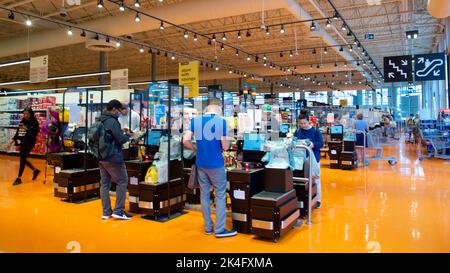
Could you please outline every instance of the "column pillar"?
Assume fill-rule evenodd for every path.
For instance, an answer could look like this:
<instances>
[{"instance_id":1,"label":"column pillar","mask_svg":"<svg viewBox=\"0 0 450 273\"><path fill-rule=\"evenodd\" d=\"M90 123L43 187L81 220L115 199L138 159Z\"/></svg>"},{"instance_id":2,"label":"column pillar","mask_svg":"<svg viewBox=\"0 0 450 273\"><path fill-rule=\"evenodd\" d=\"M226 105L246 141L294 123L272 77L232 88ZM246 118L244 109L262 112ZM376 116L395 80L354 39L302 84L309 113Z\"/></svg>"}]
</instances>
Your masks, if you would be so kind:
<instances>
[{"instance_id":1,"label":"column pillar","mask_svg":"<svg viewBox=\"0 0 450 273\"><path fill-rule=\"evenodd\" d=\"M377 105L377 96L376 92L375 92L371 90L368 91L371 92L372 92L372 97L373 107L376 107Z\"/></svg>"},{"instance_id":2,"label":"column pillar","mask_svg":"<svg viewBox=\"0 0 450 273\"><path fill-rule=\"evenodd\" d=\"M157 69L156 71L157 63L157 57L156 53L152 52L151 57L151 81L155 82L156 80L156 75Z\"/></svg>"},{"instance_id":3,"label":"column pillar","mask_svg":"<svg viewBox=\"0 0 450 273\"><path fill-rule=\"evenodd\" d=\"M363 94L362 96L363 92L362 94L363 91L361 90L357 90L357 99L356 104L360 106L361 108L363 105Z\"/></svg>"},{"instance_id":4,"label":"column pillar","mask_svg":"<svg viewBox=\"0 0 450 273\"><path fill-rule=\"evenodd\" d=\"M106 52L100 51L99 54L99 68L100 72L104 72L107 70L106 66ZM100 75L98 80L100 85L104 85L106 82L106 75Z\"/></svg>"},{"instance_id":5,"label":"column pillar","mask_svg":"<svg viewBox=\"0 0 450 273\"><path fill-rule=\"evenodd\" d=\"M305 99L305 91L301 91L300 94L300 99Z\"/></svg>"},{"instance_id":6,"label":"column pillar","mask_svg":"<svg viewBox=\"0 0 450 273\"><path fill-rule=\"evenodd\" d=\"M395 88L392 83L392 85L389 88L389 93L391 97L390 96L389 104L391 107L396 109L397 107L397 93Z\"/></svg>"}]
</instances>

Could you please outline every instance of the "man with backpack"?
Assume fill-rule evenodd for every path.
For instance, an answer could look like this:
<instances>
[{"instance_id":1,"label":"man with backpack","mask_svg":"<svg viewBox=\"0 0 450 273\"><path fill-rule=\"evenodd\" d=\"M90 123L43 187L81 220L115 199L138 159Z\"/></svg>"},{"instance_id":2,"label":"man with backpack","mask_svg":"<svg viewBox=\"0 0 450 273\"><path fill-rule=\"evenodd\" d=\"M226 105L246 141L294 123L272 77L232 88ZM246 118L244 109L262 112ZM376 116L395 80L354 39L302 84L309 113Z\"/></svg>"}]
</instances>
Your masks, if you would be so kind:
<instances>
[{"instance_id":1,"label":"man with backpack","mask_svg":"<svg viewBox=\"0 0 450 273\"><path fill-rule=\"evenodd\" d=\"M121 114L122 107L122 103L115 99L108 102L106 109L89 130L88 135L90 148L93 153L99 160L99 165L101 177L101 195L103 211L102 219L105 220L112 217L118 219L128 220L133 218L124 211L125 206L128 178L127 172L122 153L122 145L129 141L130 135L123 133L118 118ZM109 193L112 181L116 183L116 202L114 211L112 211Z\"/></svg>"}]
</instances>

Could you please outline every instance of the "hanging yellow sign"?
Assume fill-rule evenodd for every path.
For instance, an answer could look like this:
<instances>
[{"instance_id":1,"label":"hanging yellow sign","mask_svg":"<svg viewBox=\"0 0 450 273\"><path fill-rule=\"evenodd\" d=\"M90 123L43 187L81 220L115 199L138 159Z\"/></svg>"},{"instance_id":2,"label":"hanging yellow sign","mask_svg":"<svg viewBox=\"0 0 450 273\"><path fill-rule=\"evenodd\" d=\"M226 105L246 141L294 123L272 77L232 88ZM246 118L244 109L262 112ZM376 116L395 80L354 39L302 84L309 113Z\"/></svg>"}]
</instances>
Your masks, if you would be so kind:
<instances>
[{"instance_id":1,"label":"hanging yellow sign","mask_svg":"<svg viewBox=\"0 0 450 273\"><path fill-rule=\"evenodd\" d=\"M340 105L343 106L347 106L348 104L348 100L346 99L341 99L340 101Z\"/></svg>"},{"instance_id":2,"label":"hanging yellow sign","mask_svg":"<svg viewBox=\"0 0 450 273\"><path fill-rule=\"evenodd\" d=\"M185 88L185 97L189 98L193 98L199 96L199 62L197 61L191 61L193 62L184 63L180 63L179 66L179 84L184 86Z\"/></svg>"}]
</instances>

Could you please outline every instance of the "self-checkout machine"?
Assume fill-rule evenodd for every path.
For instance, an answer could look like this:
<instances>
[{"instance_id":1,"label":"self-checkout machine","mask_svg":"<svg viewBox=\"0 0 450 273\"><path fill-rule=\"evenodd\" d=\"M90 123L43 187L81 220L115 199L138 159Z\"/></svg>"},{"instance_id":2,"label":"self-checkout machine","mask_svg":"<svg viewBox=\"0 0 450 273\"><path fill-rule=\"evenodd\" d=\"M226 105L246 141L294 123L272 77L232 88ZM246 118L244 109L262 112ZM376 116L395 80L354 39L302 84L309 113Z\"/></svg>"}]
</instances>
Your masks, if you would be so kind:
<instances>
[{"instance_id":1,"label":"self-checkout machine","mask_svg":"<svg viewBox=\"0 0 450 273\"><path fill-rule=\"evenodd\" d=\"M151 83L147 95L147 107L148 114L147 133L145 139L146 153L145 157L150 158L153 162L150 171L157 172L156 176L147 172L144 182L139 179L138 188L138 204L139 212L143 214L142 218L161 222L165 222L185 214L184 210L185 204L185 187L183 173L183 163L182 159L183 149L182 141L183 122L177 122L183 118L184 96L184 87L176 84L176 82L168 81L170 82L159 82Z\"/></svg>"},{"instance_id":2,"label":"self-checkout machine","mask_svg":"<svg viewBox=\"0 0 450 273\"><path fill-rule=\"evenodd\" d=\"M96 108L103 109L104 90L74 89L66 89L63 94L62 113L65 113L66 97L78 93L79 98L78 105L82 110L84 114L83 122L84 126L77 127L78 133L74 130L73 137L74 146L59 153L49 154L46 161L51 165L55 166L54 185L54 197L63 198L66 202L79 203L98 199L100 195L100 173L97 160L90 152L88 148L88 141L87 136L88 128L93 124L95 119L99 112ZM66 115L62 114L62 124L66 123L65 119Z\"/></svg>"}]
</instances>

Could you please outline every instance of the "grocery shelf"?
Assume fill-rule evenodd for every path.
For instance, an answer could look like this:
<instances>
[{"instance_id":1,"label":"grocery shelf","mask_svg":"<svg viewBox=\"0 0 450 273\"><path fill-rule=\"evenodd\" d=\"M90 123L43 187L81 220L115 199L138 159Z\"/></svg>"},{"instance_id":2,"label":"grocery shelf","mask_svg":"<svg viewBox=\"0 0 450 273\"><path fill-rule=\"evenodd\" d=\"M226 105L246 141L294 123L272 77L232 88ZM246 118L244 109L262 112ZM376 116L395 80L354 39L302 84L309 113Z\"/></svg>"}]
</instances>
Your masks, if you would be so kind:
<instances>
[{"instance_id":1,"label":"grocery shelf","mask_svg":"<svg viewBox=\"0 0 450 273\"><path fill-rule=\"evenodd\" d=\"M0 128L17 128L20 126L16 125L0 125Z\"/></svg>"},{"instance_id":2,"label":"grocery shelf","mask_svg":"<svg viewBox=\"0 0 450 273\"><path fill-rule=\"evenodd\" d=\"M21 113L24 111L22 110L0 110L0 114L1 112L6 113ZM37 109L32 111L36 112L45 112L48 110L46 109Z\"/></svg>"}]
</instances>

